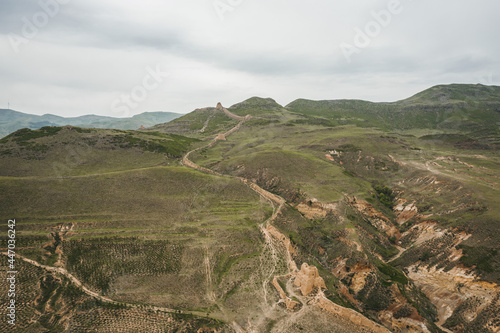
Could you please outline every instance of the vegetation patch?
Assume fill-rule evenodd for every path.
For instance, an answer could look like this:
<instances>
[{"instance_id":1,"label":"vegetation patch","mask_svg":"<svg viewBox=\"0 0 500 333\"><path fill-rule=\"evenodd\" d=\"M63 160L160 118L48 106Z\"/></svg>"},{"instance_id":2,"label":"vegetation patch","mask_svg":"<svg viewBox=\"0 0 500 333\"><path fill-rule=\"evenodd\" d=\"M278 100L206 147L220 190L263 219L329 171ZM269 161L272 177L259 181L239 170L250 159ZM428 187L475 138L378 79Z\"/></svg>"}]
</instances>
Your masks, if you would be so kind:
<instances>
[{"instance_id":1,"label":"vegetation patch","mask_svg":"<svg viewBox=\"0 0 500 333\"><path fill-rule=\"evenodd\" d=\"M289 121L287 124L296 125L310 125L317 126L330 127L334 127L338 125L333 121L334 120L322 118L305 115L300 115L304 118L302 119L297 119Z\"/></svg>"},{"instance_id":2,"label":"vegetation patch","mask_svg":"<svg viewBox=\"0 0 500 333\"><path fill-rule=\"evenodd\" d=\"M118 144L122 147L139 147L146 151L165 154L171 157L179 158L182 157L192 143L199 141L198 139L190 138L180 135L173 134L167 135L161 134L157 132L149 132L148 135L156 137L148 140L138 137L130 133L113 137L111 142Z\"/></svg>"},{"instance_id":3,"label":"vegetation patch","mask_svg":"<svg viewBox=\"0 0 500 333\"><path fill-rule=\"evenodd\" d=\"M125 274L144 275L158 275L177 272L180 270L180 259L182 247L171 244L167 241L142 241L138 239L130 238L105 237L98 239L85 239L85 241L72 240L64 243L63 252L66 253L68 270L74 272L85 282L104 292L108 292L113 281L117 277Z\"/></svg>"},{"instance_id":4,"label":"vegetation patch","mask_svg":"<svg viewBox=\"0 0 500 333\"><path fill-rule=\"evenodd\" d=\"M365 305L366 310L380 311L386 309L390 304L392 300L392 295L391 291L382 285L378 280L375 275L367 275L365 287L357 294L358 299L362 300Z\"/></svg>"},{"instance_id":5,"label":"vegetation patch","mask_svg":"<svg viewBox=\"0 0 500 333\"><path fill-rule=\"evenodd\" d=\"M498 251L498 250L482 246L474 247L461 244L457 248L463 250L464 256L460 260L463 264L469 267L475 266L477 270L492 274L497 266L497 262L495 261Z\"/></svg>"},{"instance_id":6,"label":"vegetation patch","mask_svg":"<svg viewBox=\"0 0 500 333\"><path fill-rule=\"evenodd\" d=\"M37 130L32 130L28 128L24 128L17 131L11 134L6 136L0 140L0 143L4 143L11 140L16 142L20 144L26 143L27 141L43 137L46 137L55 135L63 128L59 127L47 126L41 128Z\"/></svg>"},{"instance_id":7,"label":"vegetation patch","mask_svg":"<svg viewBox=\"0 0 500 333\"><path fill-rule=\"evenodd\" d=\"M385 206L392 209L394 205L395 194L393 192L389 187L385 186L376 185L374 188L376 192L376 196L379 201Z\"/></svg>"},{"instance_id":8,"label":"vegetation patch","mask_svg":"<svg viewBox=\"0 0 500 333\"><path fill-rule=\"evenodd\" d=\"M408 280L404 273L399 270L396 268L384 263L380 261L376 261L376 265L380 272L387 276L389 276L392 281L405 285L408 283Z\"/></svg>"}]
</instances>

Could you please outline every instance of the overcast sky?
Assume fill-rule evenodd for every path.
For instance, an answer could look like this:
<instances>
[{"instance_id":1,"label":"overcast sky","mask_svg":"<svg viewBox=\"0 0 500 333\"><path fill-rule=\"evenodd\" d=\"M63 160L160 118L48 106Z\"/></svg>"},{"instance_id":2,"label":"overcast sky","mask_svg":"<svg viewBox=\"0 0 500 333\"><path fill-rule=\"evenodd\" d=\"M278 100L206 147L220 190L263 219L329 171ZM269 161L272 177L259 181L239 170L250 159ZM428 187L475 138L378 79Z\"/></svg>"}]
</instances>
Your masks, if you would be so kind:
<instances>
[{"instance_id":1,"label":"overcast sky","mask_svg":"<svg viewBox=\"0 0 500 333\"><path fill-rule=\"evenodd\" d=\"M375 101L393 101L405 98L436 84L459 83L476 83L500 85L499 0L472 1L468 0L371 0L301 0L40 0L0 0L0 108L11 108L25 113L71 116L93 114L123 117L147 111L166 111L186 113L199 107L214 106L219 100L226 107L254 96L271 97L284 106L297 98L320 99L354 98Z\"/></svg>"}]
</instances>

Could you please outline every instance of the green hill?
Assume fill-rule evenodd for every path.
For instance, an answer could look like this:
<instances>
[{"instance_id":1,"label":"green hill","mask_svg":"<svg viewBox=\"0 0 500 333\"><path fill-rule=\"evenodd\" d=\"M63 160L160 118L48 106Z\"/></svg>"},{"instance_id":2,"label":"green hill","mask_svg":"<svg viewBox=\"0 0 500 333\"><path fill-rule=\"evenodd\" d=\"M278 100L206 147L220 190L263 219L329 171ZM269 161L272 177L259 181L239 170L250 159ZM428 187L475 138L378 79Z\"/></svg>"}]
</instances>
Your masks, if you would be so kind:
<instances>
[{"instance_id":1,"label":"green hill","mask_svg":"<svg viewBox=\"0 0 500 333\"><path fill-rule=\"evenodd\" d=\"M242 102L232 105L228 110L240 116L245 116L249 114L253 116L260 115L269 115L280 111L284 108L271 98L267 98L253 97Z\"/></svg>"},{"instance_id":2,"label":"green hill","mask_svg":"<svg viewBox=\"0 0 500 333\"><path fill-rule=\"evenodd\" d=\"M195 137L199 138L212 136L219 133L227 130L236 124L237 124L237 121L229 118L219 109L207 107L209 108L198 109L167 123L157 125L147 129L147 131L156 131L164 133L173 133Z\"/></svg>"},{"instance_id":3,"label":"green hill","mask_svg":"<svg viewBox=\"0 0 500 333\"><path fill-rule=\"evenodd\" d=\"M339 124L353 124L364 127L375 127L388 131L412 130L412 133L417 135L430 134L436 130L448 133L465 135L489 148L498 149L499 141L496 139L500 133L497 125L500 121L500 87L490 87L479 85L450 85L448 86L436 86L407 99L391 103L375 103L357 100L312 101L300 99L289 104L285 107L292 112L306 115L331 119Z\"/></svg>"}]
</instances>

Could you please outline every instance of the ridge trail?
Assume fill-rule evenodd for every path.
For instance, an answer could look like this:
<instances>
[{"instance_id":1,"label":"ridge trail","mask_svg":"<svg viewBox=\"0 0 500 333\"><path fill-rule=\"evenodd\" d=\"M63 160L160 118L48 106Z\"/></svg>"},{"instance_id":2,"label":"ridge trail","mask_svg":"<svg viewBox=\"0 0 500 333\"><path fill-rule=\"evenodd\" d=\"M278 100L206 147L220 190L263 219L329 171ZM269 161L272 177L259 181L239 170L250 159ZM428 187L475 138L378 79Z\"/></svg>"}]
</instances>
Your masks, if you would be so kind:
<instances>
[{"instance_id":1,"label":"ridge trail","mask_svg":"<svg viewBox=\"0 0 500 333\"><path fill-rule=\"evenodd\" d=\"M297 273L297 267L290 251L291 244L288 238L272 226L272 222L277 218L286 203L285 199L262 188L258 185L245 178L228 175L224 175L201 166L188 159L190 154L199 150L213 147L219 140L225 140L227 136L240 129L243 124L253 116L247 115L243 117L235 115L218 103L216 108L223 111L227 116L233 119L239 120L239 123L223 134L217 135L208 145L200 147L186 153L182 160L182 164L186 166L208 174L233 178L238 179L257 193L264 199L270 203L273 208L273 215L260 225L260 229L264 236L266 246L271 250L271 256L274 263L271 271L263 282L263 288L265 305L267 305L267 292L266 285L272 281L277 264L277 255L278 251L273 243L273 237L282 242L286 250L286 257L289 273L287 274L294 278ZM313 302L306 302L299 298L304 306L308 306L308 304L315 304L320 308L337 316L344 317L360 328L365 329L369 329L373 332L378 332L385 333L390 331L384 327L372 321L359 313L336 304L328 300L320 288L317 293L312 299ZM243 328L234 321L232 325L236 332L246 332ZM249 322L249 331L253 332L251 324ZM275 303L271 308L275 307Z\"/></svg>"}]
</instances>

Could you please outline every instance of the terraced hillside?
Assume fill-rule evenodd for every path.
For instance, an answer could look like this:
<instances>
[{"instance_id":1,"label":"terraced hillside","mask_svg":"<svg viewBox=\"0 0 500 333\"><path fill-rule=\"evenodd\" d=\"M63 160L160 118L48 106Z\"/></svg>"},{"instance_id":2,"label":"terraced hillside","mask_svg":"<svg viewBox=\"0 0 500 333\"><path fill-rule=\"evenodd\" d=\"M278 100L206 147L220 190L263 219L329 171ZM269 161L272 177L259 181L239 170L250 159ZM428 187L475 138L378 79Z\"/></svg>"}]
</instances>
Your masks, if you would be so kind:
<instances>
[{"instance_id":1,"label":"terraced hillside","mask_svg":"<svg viewBox=\"0 0 500 333\"><path fill-rule=\"evenodd\" d=\"M272 99L253 98L226 109L222 107L199 109L172 122L141 131L90 130L71 127L18 131L0 141L1 219L16 219L19 275L30 296L19 299L19 330L87 331L284 332L495 332L499 330L500 268L498 129L491 125L498 121L498 87L452 85L435 87L404 101L386 104L352 101L315 102L299 100L283 108ZM6 250L6 238L2 237L2 249ZM1 231L6 236L6 223Z\"/></svg>"}]
</instances>

